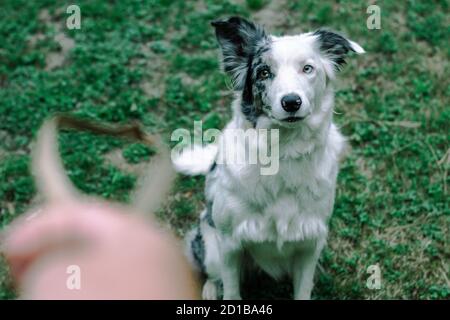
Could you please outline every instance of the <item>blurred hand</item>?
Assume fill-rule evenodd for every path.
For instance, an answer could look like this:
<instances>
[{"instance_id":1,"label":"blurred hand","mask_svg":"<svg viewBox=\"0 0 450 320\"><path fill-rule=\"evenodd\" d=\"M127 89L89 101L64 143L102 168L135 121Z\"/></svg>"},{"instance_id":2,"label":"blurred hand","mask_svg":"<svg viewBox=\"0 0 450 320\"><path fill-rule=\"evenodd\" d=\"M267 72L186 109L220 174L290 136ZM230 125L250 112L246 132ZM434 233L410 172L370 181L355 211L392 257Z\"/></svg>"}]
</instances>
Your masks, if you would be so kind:
<instances>
[{"instance_id":1,"label":"blurred hand","mask_svg":"<svg viewBox=\"0 0 450 320\"><path fill-rule=\"evenodd\" d=\"M26 214L11 224L3 236L2 249L11 267L13 276L18 286L20 297L27 299L194 299L199 297L197 284L179 245L173 237L159 229L152 223L134 214L130 214L130 209L117 207L104 203L73 202L69 203L48 205L37 212ZM69 284L75 275L74 270L79 270L80 289L74 288Z\"/></svg>"}]
</instances>

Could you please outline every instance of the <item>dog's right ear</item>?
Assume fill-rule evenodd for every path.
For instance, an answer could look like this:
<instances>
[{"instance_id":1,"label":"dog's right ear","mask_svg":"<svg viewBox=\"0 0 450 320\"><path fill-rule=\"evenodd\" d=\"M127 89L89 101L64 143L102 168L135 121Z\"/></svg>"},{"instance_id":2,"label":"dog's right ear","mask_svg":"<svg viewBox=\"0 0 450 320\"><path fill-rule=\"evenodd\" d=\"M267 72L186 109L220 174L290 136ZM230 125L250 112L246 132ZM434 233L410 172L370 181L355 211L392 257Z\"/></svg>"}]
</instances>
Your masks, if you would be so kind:
<instances>
[{"instance_id":1,"label":"dog's right ear","mask_svg":"<svg viewBox=\"0 0 450 320\"><path fill-rule=\"evenodd\" d=\"M246 72L251 55L252 56L259 44L268 39L263 29L255 24L247 20L240 17L232 17L226 20L217 20L210 23L215 29L216 36L222 50L223 63L223 67L226 72L231 75L234 88L237 90L241 90L244 86Z\"/></svg>"}]
</instances>

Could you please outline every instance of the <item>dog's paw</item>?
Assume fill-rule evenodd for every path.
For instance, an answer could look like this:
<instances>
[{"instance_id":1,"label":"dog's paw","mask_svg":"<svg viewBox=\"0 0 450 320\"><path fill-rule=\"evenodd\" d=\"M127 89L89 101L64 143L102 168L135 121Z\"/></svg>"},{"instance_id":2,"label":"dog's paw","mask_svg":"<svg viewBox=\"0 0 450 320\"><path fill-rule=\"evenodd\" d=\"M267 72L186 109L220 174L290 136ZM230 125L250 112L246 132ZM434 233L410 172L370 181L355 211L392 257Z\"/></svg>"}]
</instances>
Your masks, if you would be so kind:
<instances>
[{"instance_id":1,"label":"dog's paw","mask_svg":"<svg viewBox=\"0 0 450 320\"><path fill-rule=\"evenodd\" d=\"M202 299L205 300L217 300L219 297L219 289L215 281L211 280L208 279L203 286L202 295Z\"/></svg>"},{"instance_id":2,"label":"dog's paw","mask_svg":"<svg viewBox=\"0 0 450 320\"><path fill-rule=\"evenodd\" d=\"M239 294L236 294L232 295L224 295L223 300L242 300L241 296Z\"/></svg>"}]
</instances>

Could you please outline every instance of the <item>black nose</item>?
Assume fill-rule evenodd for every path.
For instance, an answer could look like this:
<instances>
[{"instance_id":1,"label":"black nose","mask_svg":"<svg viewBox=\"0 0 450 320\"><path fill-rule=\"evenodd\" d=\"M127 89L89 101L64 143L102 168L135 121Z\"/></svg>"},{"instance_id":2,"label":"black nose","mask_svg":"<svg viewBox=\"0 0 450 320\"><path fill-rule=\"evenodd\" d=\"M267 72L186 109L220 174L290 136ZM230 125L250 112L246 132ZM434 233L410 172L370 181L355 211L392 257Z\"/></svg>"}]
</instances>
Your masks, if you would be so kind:
<instances>
[{"instance_id":1,"label":"black nose","mask_svg":"<svg viewBox=\"0 0 450 320\"><path fill-rule=\"evenodd\" d=\"M300 109L300 107L302 103L302 101L299 95L291 93L282 97L281 102L281 104L284 110L288 112L294 112Z\"/></svg>"}]
</instances>

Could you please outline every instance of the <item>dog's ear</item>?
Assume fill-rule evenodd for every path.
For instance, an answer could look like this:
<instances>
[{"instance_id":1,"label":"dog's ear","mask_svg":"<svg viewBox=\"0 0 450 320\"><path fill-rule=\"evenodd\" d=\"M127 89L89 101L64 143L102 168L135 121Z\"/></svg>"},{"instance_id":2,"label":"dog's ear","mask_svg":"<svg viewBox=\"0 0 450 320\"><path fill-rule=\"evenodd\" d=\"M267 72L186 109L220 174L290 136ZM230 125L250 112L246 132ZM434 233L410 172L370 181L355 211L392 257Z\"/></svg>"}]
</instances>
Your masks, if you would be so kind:
<instances>
[{"instance_id":1,"label":"dog's ear","mask_svg":"<svg viewBox=\"0 0 450 320\"><path fill-rule=\"evenodd\" d=\"M350 40L335 32L321 29L314 32L313 35L317 37L317 41L319 42L319 46L320 50L333 64L335 71L340 70L341 67L346 63L345 59L347 55L350 51L360 54L365 52L363 48L358 44Z\"/></svg>"},{"instance_id":2,"label":"dog's ear","mask_svg":"<svg viewBox=\"0 0 450 320\"><path fill-rule=\"evenodd\" d=\"M217 20L210 23L215 29L216 36L222 50L223 63L223 67L226 72L231 75L234 87L237 90L241 90L244 85L246 72L250 58L253 54L259 44L263 41L268 39L263 29L259 26L245 19L238 17L232 17L226 20Z\"/></svg>"}]
</instances>

